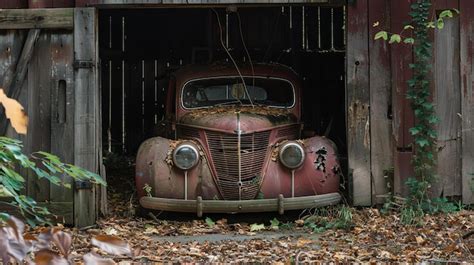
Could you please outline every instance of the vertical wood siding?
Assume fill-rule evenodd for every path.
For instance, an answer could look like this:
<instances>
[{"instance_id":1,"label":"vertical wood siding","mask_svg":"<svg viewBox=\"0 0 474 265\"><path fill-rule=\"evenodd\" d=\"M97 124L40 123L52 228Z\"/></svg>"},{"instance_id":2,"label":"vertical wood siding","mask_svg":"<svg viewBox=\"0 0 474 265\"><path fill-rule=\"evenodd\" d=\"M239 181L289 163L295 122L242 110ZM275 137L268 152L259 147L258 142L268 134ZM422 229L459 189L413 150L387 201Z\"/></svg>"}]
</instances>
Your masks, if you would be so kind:
<instances>
[{"instance_id":1,"label":"vertical wood siding","mask_svg":"<svg viewBox=\"0 0 474 265\"><path fill-rule=\"evenodd\" d=\"M369 77L369 45L368 41L369 35L368 31L369 25L367 14L368 14L368 0L360 0L352 4L348 5L348 16L347 69L347 136L348 152L349 174L352 179L352 188L353 204L365 206L372 203L370 163L370 122L369 118L370 108Z\"/></svg>"},{"instance_id":2,"label":"vertical wood siding","mask_svg":"<svg viewBox=\"0 0 474 265\"><path fill-rule=\"evenodd\" d=\"M373 197L385 194L390 191L387 185L388 178L393 167L393 148L391 139L392 137L391 103L390 64L390 60L389 43L378 40L374 40L373 36L381 29L386 29L390 27L390 7L387 1L369 0L369 47L370 67L369 71L370 95L370 111L371 167L372 183L373 187L372 191ZM372 27L376 22L380 23L378 27ZM373 198L373 203L378 202Z\"/></svg>"},{"instance_id":3,"label":"vertical wood siding","mask_svg":"<svg viewBox=\"0 0 474 265\"><path fill-rule=\"evenodd\" d=\"M437 143L437 171L438 181L432 187L432 196L436 197L443 196L460 196L462 187L461 170L461 159L458 158L461 153L461 116L460 118L461 108L460 71L460 59L459 48L460 42L459 15L445 21L445 28L434 30L434 46L433 53L434 57L433 78L432 83L434 87L433 91L436 114L440 120L437 125L438 136ZM448 7L445 1L438 1L434 7L434 11L452 8L460 9L456 4L456 0L449 1L452 5Z\"/></svg>"},{"instance_id":4,"label":"vertical wood siding","mask_svg":"<svg viewBox=\"0 0 474 265\"><path fill-rule=\"evenodd\" d=\"M464 203L474 203L474 198L472 190L474 174L474 67L473 63L474 49L474 23L472 18L474 13L474 1L461 0L460 5L461 15L460 13L461 35L460 45L461 73L461 92L462 138L462 152L460 156L462 160L462 194Z\"/></svg>"},{"instance_id":5,"label":"vertical wood siding","mask_svg":"<svg viewBox=\"0 0 474 265\"><path fill-rule=\"evenodd\" d=\"M406 98L406 94L408 87L407 82L411 77L412 74L409 65L412 61L412 46L401 44L396 44L390 46L391 52L391 73L393 108L392 112L393 116L394 156L394 191L399 194L406 195L408 192L405 183L408 178L414 175L411 164L412 150L411 146L412 138L408 130L412 127L414 123L413 112L409 102ZM391 25L390 32L401 32L405 24L411 20L409 16L411 0L401 0L397 1L390 1L391 5Z\"/></svg>"}]
</instances>

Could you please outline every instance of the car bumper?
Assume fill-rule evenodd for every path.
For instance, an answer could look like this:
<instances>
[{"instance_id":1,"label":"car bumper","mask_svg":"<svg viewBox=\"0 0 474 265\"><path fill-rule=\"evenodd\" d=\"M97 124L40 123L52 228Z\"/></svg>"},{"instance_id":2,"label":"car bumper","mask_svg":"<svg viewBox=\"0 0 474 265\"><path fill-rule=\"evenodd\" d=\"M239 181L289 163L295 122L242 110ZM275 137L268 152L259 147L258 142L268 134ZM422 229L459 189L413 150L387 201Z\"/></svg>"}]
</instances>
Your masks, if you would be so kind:
<instances>
[{"instance_id":1,"label":"car bumper","mask_svg":"<svg viewBox=\"0 0 474 265\"><path fill-rule=\"evenodd\" d=\"M200 196L195 200L172 199L153 197L141 197L140 202L141 206L148 209L178 212L196 212L199 217L204 213L221 213L266 212L278 212L282 214L287 210L294 210L312 208L333 205L339 203L342 196L338 193L328 193L328 194L308 196L285 198L281 194L278 198L272 199L244 200L239 201L229 200L203 200Z\"/></svg>"}]
</instances>

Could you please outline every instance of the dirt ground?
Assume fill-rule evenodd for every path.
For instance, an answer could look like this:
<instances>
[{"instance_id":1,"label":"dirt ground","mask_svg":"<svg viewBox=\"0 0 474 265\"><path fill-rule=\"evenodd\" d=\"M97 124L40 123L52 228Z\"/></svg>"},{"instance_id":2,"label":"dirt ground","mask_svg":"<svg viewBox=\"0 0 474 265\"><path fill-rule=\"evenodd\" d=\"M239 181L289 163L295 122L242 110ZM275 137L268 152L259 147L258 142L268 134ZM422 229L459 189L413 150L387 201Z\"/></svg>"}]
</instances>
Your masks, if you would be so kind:
<instances>
[{"instance_id":1,"label":"dirt ground","mask_svg":"<svg viewBox=\"0 0 474 265\"><path fill-rule=\"evenodd\" d=\"M292 212L281 217L276 214L219 215L209 215L199 219L192 214L184 215L154 213L154 216L139 217L133 189L133 179L128 176L117 177L109 184L109 215L99 220L98 225L81 229L64 228L72 232L74 241L72 255L79 262L83 254L92 251L121 263L135 262L139 263L152 262L248 262L293 264L299 262L333 261L338 262L427 262L474 263L474 236L462 237L474 229L474 212L466 210L452 214L426 216L420 227L402 225L398 214L383 214L374 208L351 209L353 219L348 229L315 229L304 224L302 220L312 215L319 218L315 211ZM133 256L111 256L91 245L91 237L100 234L114 235L127 241L133 249ZM326 219L338 218L328 209ZM276 227L275 220L279 223Z\"/></svg>"}]
</instances>

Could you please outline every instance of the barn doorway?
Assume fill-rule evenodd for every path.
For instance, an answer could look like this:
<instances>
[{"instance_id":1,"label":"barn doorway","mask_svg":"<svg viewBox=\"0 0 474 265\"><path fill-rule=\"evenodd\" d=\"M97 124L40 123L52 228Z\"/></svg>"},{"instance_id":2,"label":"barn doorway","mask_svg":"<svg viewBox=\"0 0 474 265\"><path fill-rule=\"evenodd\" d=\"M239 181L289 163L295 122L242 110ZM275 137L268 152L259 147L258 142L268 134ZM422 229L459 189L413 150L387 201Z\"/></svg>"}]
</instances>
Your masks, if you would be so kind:
<instances>
[{"instance_id":1,"label":"barn doorway","mask_svg":"<svg viewBox=\"0 0 474 265\"><path fill-rule=\"evenodd\" d=\"M134 158L141 142L156 135L157 126L164 117L165 97L169 74L185 65L229 60L219 41L219 28L215 11L205 8L120 9L100 9L99 14L99 42L101 67L102 119L102 132L105 163L107 167L109 187L114 193L114 183L120 183L127 187L133 186L133 168ZM345 23L346 11L344 6L286 5L265 7L247 6L226 8L221 6L215 8L220 20L225 44L238 62L247 60L242 37L253 62L275 62L290 66L301 76L303 84L303 120L307 134L325 135L336 143L346 177L347 165L345 69L346 41ZM114 179L120 175L129 175L119 179Z\"/></svg>"}]
</instances>

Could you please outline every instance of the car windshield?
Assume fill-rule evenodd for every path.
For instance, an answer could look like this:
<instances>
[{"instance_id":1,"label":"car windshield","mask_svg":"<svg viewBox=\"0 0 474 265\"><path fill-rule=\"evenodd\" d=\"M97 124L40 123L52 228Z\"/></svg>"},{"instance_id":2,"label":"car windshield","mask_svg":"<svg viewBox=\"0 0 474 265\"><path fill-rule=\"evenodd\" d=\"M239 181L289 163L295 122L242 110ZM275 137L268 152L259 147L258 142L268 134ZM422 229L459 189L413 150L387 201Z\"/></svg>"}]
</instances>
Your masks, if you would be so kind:
<instances>
[{"instance_id":1,"label":"car windshield","mask_svg":"<svg viewBox=\"0 0 474 265\"><path fill-rule=\"evenodd\" d=\"M253 104L265 105L268 106L285 108L292 107L295 101L294 96L294 90L293 86L289 81L281 79L264 77L244 77L247 92L242 82L242 77L217 77L215 78L201 79L189 81L183 88L182 93L182 103L185 108L198 108L225 105L232 105L234 104L247 105L251 104L249 97L251 98Z\"/></svg>"}]
</instances>

